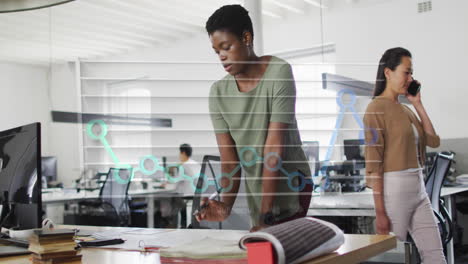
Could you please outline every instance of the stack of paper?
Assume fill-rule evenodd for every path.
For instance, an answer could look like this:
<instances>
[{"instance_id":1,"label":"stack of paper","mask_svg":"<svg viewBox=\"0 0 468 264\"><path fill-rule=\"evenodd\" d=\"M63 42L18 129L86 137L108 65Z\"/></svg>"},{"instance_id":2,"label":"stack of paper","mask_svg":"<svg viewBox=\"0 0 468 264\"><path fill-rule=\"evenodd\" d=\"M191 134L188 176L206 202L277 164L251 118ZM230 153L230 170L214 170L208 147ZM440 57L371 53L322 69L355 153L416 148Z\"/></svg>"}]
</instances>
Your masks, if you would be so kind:
<instances>
[{"instance_id":1,"label":"stack of paper","mask_svg":"<svg viewBox=\"0 0 468 264\"><path fill-rule=\"evenodd\" d=\"M171 232L155 236L153 241L147 241L152 244L160 246L161 263L191 263L195 264L199 263L208 264L236 264L247 263L247 252L239 248L239 239L244 235L248 233L247 231L223 230L191 229L184 230ZM184 238L182 243L181 238Z\"/></svg>"},{"instance_id":2,"label":"stack of paper","mask_svg":"<svg viewBox=\"0 0 468 264\"><path fill-rule=\"evenodd\" d=\"M172 257L196 259L241 259L247 257L246 253L247 252L238 247L238 240L225 240L217 239L209 237L206 237L199 240L194 243L188 243L173 247L161 249L160 254L161 257Z\"/></svg>"},{"instance_id":3,"label":"stack of paper","mask_svg":"<svg viewBox=\"0 0 468 264\"><path fill-rule=\"evenodd\" d=\"M279 264L290 263L300 263L312 258L335 251L344 243L344 234L337 226L331 223L310 217L305 217L266 228L254 233L240 232L213 230L186 230L185 235L192 233L192 238L199 237L195 240L191 238L189 242L160 249L161 262L166 263L175 263L183 260L189 263L247 263L247 244L251 242L258 242L263 241L271 243ZM168 239L174 238L176 234L166 233ZM164 244L164 241L159 241L160 245Z\"/></svg>"}]
</instances>

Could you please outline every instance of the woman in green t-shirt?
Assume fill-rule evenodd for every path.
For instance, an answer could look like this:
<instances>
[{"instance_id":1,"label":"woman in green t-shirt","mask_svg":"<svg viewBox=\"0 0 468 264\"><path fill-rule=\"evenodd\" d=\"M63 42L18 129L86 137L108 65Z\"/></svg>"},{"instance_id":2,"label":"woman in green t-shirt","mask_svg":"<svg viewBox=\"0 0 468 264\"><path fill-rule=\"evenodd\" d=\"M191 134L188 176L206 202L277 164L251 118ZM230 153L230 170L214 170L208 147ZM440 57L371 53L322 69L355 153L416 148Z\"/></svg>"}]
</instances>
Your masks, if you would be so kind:
<instances>
[{"instance_id":1,"label":"woman in green t-shirt","mask_svg":"<svg viewBox=\"0 0 468 264\"><path fill-rule=\"evenodd\" d=\"M224 188L221 202L209 200L207 207L196 215L197 220L222 221L229 216L239 189L241 173L241 166L244 172L247 196L253 230L305 216L310 202L312 187L309 165L302 149L295 114L295 85L291 67L285 60L272 56L257 56L253 49L253 28L248 12L241 5L226 5L215 11L205 24L212 46L228 75L222 79L214 83L211 89L209 103L210 113L221 157L222 176L220 185ZM207 203L206 199L201 203Z\"/></svg>"}]
</instances>

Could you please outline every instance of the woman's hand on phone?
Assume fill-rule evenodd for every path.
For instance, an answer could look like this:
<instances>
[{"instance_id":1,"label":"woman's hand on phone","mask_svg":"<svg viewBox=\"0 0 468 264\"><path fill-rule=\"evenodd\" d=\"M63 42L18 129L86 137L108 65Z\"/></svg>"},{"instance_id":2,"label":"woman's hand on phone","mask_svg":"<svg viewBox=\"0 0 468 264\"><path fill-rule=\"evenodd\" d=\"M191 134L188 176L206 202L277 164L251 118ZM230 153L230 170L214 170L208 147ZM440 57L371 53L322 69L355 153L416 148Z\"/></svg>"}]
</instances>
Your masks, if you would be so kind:
<instances>
[{"instance_id":1,"label":"woman's hand on phone","mask_svg":"<svg viewBox=\"0 0 468 264\"><path fill-rule=\"evenodd\" d=\"M407 92L406 95L406 97L410 103L414 105L420 103L421 103L421 91L420 91L415 95L411 95L411 94ZM415 81L418 82L420 86L421 85L419 81Z\"/></svg>"}]
</instances>

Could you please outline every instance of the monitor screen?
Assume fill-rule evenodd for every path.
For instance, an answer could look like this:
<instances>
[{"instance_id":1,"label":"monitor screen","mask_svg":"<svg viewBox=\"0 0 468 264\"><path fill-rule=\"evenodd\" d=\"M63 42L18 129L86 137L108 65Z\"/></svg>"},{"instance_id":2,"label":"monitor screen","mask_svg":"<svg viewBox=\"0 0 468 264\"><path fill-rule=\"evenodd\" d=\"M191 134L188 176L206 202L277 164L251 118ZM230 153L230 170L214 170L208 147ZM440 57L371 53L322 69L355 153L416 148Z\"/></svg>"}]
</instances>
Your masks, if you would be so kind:
<instances>
[{"instance_id":1,"label":"monitor screen","mask_svg":"<svg viewBox=\"0 0 468 264\"><path fill-rule=\"evenodd\" d=\"M39 227L41 222L41 180L41 175L40 126L40 122L31 124L7 130L0 132L0 200L2 203L2 215L5 216L3 210L6 210L5 205L9 206L10 212L4 226L7 227L31 228Z\"/></svg>"},{"instance_id":2,"label":"monitor screen","mask_svg":"<svg viewBox=\"0 0 468 264\"><path fill-rule=\"evenodd\" d=\"M303 141L303 142L302 146L305 154L309 162L309 164L311 171L315 175L317 175L320 168L319 163L320 165L319 154L319 142L317 141Z\"/></svg>"},{"instance_id":3,"label":"monitor screen","mask_svg":"<svg viewBox=\"0 0 468 264\"><path fill-rule=\"evenodd\" d=\"M343 141L344 145L344 153L346 157L346 160L364 160L364 144L363 140L357 139L347 139Z\"/></svg>"},{"instance_id":4,"label":"monitor screen","mask_svg":"<svg viewBox=\"0 0 468 264\"><path fill-rule=\"evenodd\" d=\"M48 177L47 178L47 182L54 181L58 180L57 179L57 158L54 156L46 156L48 157L43 157L41 158L42 176ZM45 185L44 188L46 187Z\"/></svg>"}]
</instances>

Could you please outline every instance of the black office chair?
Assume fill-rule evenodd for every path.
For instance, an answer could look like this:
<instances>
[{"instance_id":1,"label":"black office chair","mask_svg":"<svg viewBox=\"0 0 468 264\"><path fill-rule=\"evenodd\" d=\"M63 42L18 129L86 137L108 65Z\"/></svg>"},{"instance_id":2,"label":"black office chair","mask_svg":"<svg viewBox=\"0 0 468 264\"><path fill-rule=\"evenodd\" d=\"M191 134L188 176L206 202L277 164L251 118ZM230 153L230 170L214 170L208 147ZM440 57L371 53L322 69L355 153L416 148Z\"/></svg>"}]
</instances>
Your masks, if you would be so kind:
<instances>
[{"instance_id":1,"label":"black office chair","mask_svg":"<svg viewBox=\"0 0 468 264\"><path fill-rule=\"evenodd\" d=\"M454 157L454 153L438 153L432 167L425 180L425 185L433 210L434 214L437 219L442 242L445 252L447 245L452 238L453 230L451 217L448 212L440 196L442 187L444 180L448 174L450 167ZM405 244L405 263L420 263L421 261L417 248L412 238L408 233L407 241Z\"/></svg>"},{"instance_id":2,"label":"black office chair","mask_svg":"<svg viewBox=\"0 0 468 264\"><path fill-rule=\"evenodd\" d=\"M222 222L213 222L203 221L203 224L197 221L194 215L195 212L200 210L200 206L202 195L205 193L212 193L220 189L218 183L216 179L216 175L220 173L220 156L205 155L203 158L200 175L205 175L205 177L200 177L198 178L192 204L192 212L191 223L188 227L196 229L205 228L222 229ZM209 184L205 191L204 189L205 184ZM215 173L215 167L219 167L219 171L218 169ZM221 199L218 197L218 201ZM216 165L213 163L218 163Z\"/></svg>"},{"instance_id":3,"label":"black office chair","mask_svg":"<svg viewBox=\"0 0 468 264\"><path fill-rule=\"evenodd\" d=\"M250 221L245 188L244 177L241 177L240 185L236 199L231 210L230 216L222 222L216 222L202 221L200 224L193 215L195 211L200 209L201 198L204 194L209 195L221 189L216 177L221 174L221 164L219 156L205 155L203 160L200 174L205 175L205 177L199 177L196 184L197 188L194 193L192 209L192 222L189 228L202 228L219 229L242 230L250 230ZM204 190L203 185L208 183L208 187ZM221 200L219 196L217 200Z\"/></svg>"},{"instance_id":4,"label":"black office chair","mask_svg":"<svg viewBox=\"0 0 468 264\"><path fill-rule=\"evenodd\" d=\"M448 212L447 208L445 207L443 199L440 197L441 191L442 186L445 179L448 174L451 164L454 158L454 153L439 153L437 156L433 166L431 169L425 182L426 190L431 201L432 206L435 214L439 221L440 228L442 237L442 241L444 248L452 238L453 231L452 226L451 217Z\"/></svg>"},{"instance_id":5,"label":"black office chair","mask_svg":"<svg viewBox=\"0 0 468 264\"><path fill-rule=\"evenodd\" d=\"M130 223L130 215L128 191L132 169L110 168L105 181L100 190L99 198L97 199L81 201L79 204L79 224L102 226L128 226ZM117 180L117 176L120 177L121 180Z\"/></svg>"},{"instance_id":6,"label":"black office chair","mask_svg":"<svg viewBox=\"0 0 468 264\"><path fill-rule=\"evenodd\" d=\"M142 228L148 227L147 217L148 211L148 203L145 198L140 197L135 199L133 199L129 195L128 204L130 212L130 226L133 227L144 227ZM130 184L135 184L135 182L131 182Z\"/></svg>"}]
</instances>

